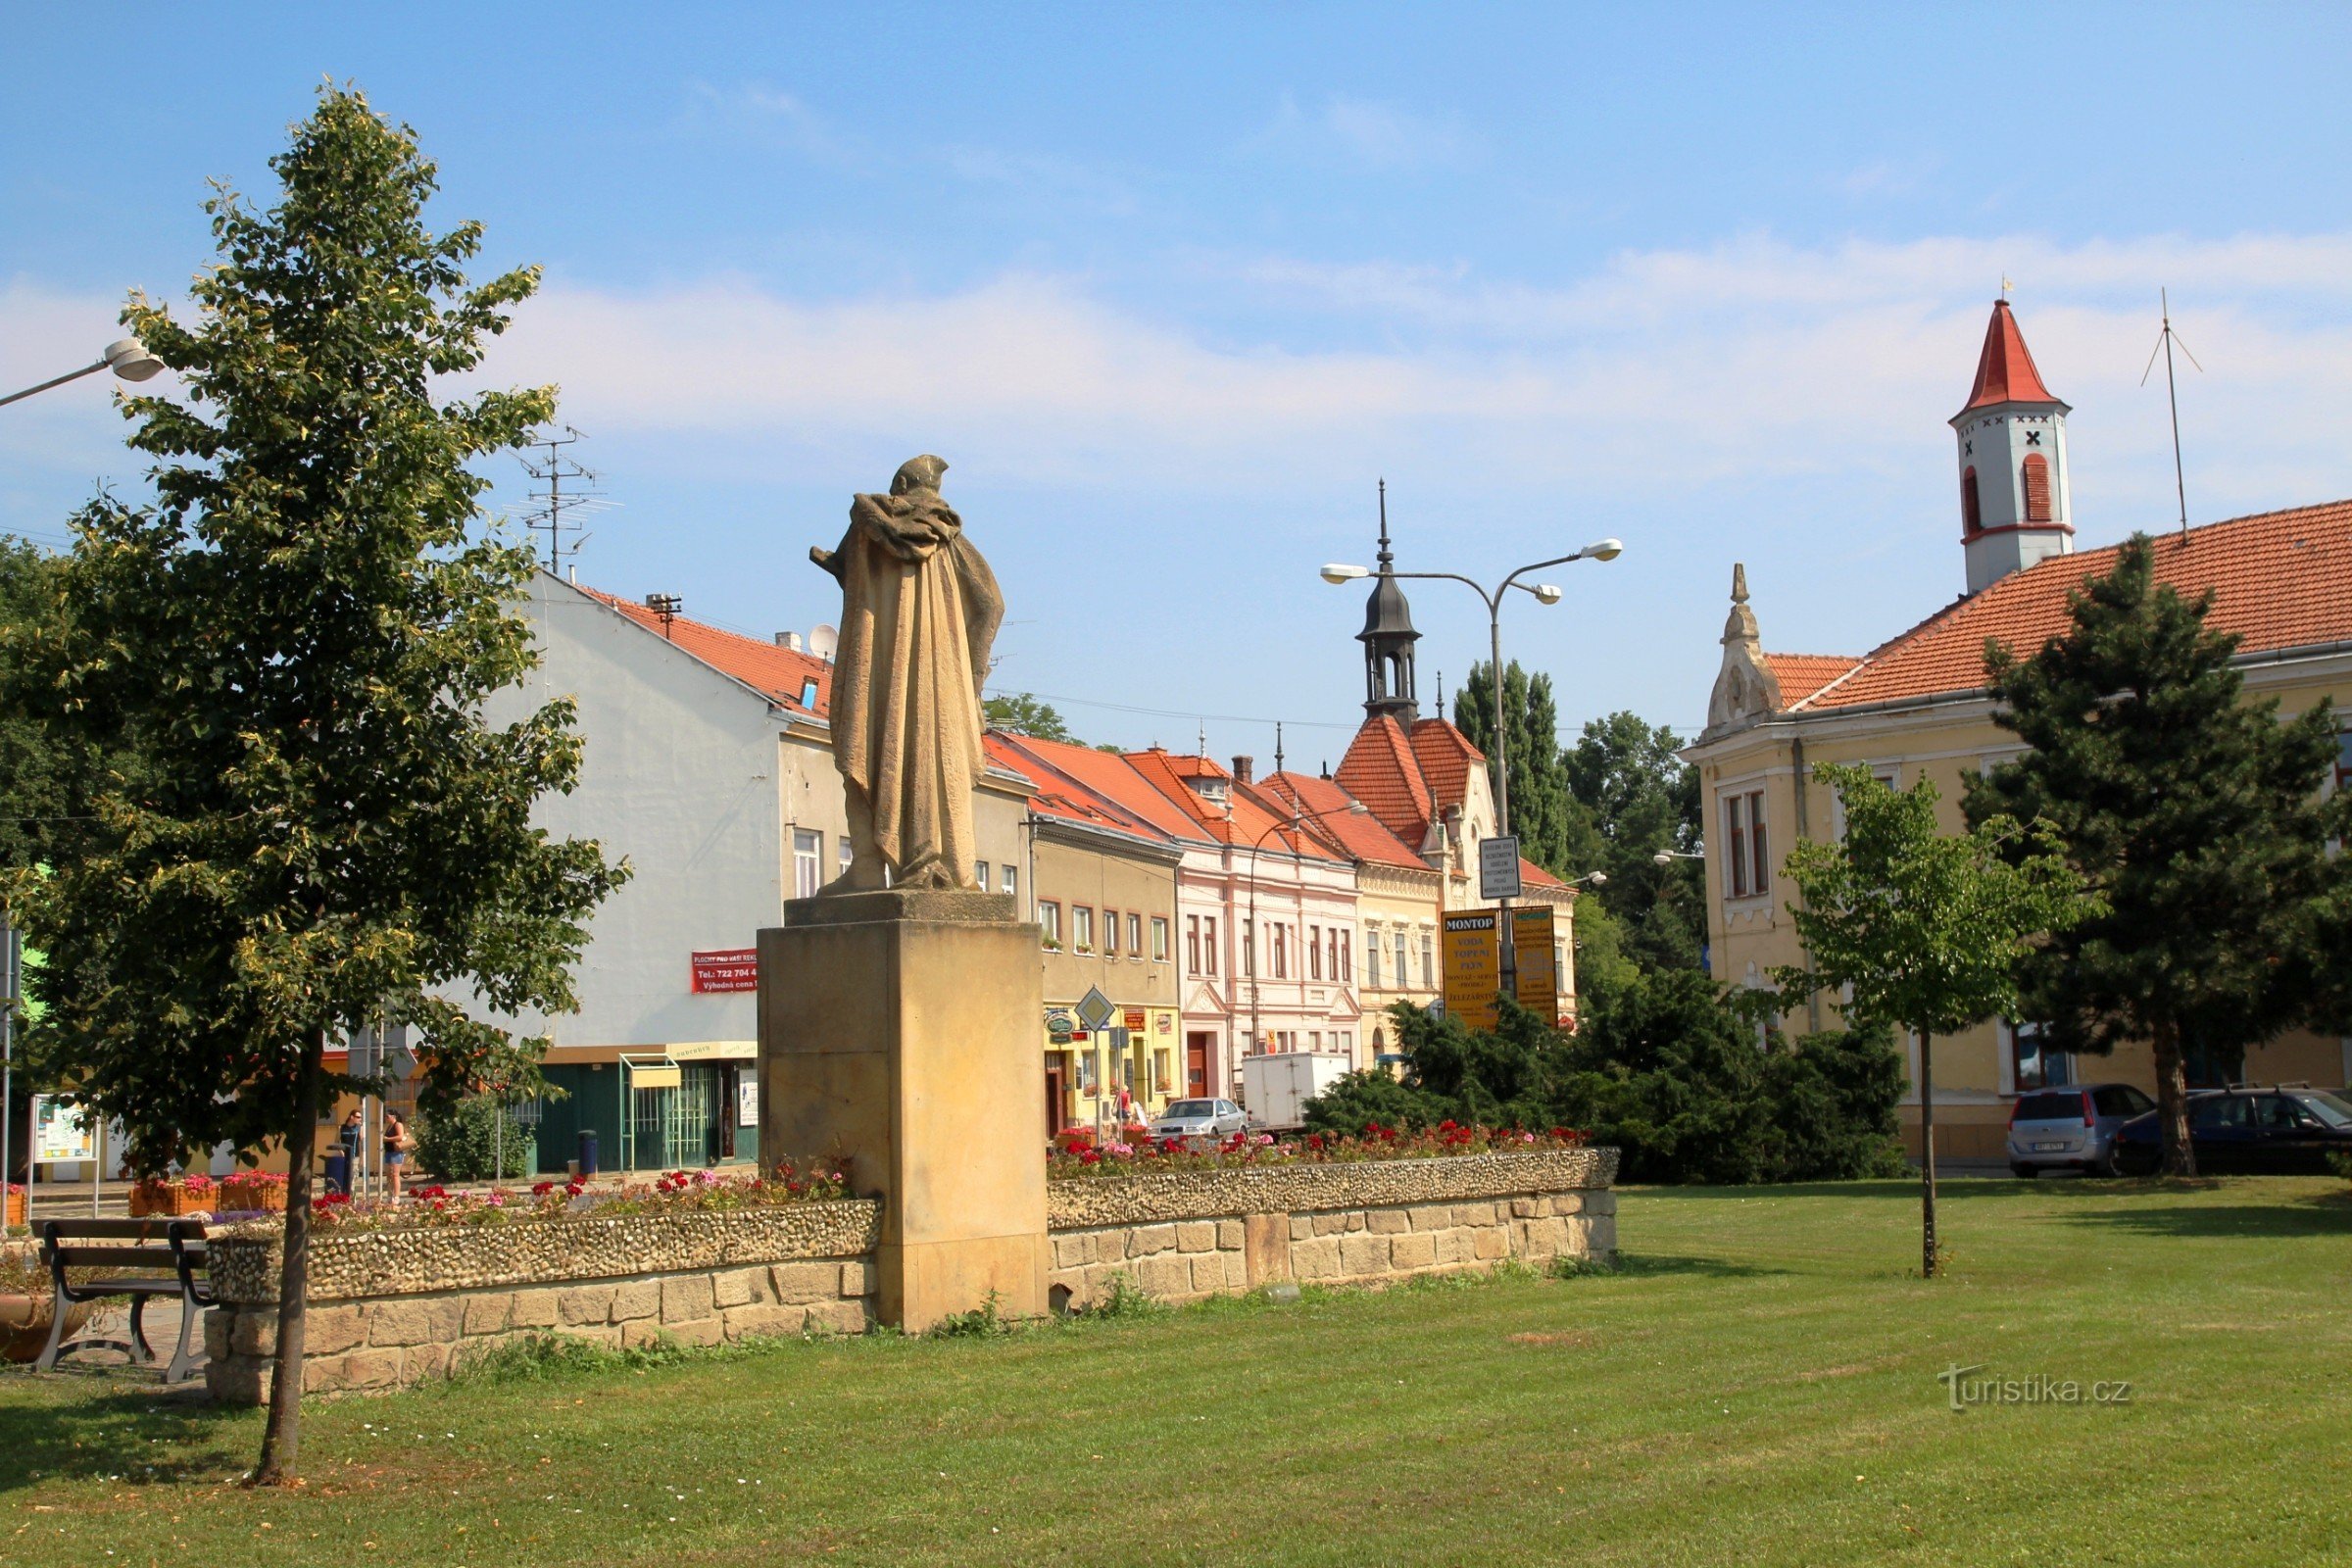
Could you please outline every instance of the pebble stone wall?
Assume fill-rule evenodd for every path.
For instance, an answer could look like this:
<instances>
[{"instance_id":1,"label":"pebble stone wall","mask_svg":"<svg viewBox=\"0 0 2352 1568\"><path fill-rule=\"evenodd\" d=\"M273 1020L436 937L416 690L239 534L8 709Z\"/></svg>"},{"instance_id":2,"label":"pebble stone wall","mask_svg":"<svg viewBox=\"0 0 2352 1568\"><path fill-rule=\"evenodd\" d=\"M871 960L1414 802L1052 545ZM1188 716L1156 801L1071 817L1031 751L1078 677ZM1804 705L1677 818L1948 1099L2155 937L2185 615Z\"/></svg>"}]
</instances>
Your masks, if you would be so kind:
<instances>
[{"instance_id":1,"label":"pebble stone wall","mask_svg":"<svg viewBox=\"0 0 2352 1568\"><path fill-rule=\"evenodd\" d=\"M863 1332L874 1325L878 1202L858 1200L786 1209L556 1220L497 1227L319 1234L314 1238L305 1346L305 1394L381 1392L445 1376L468 1355L525 1334L567 1334L621 1348L665 1337L700 1346L748 1337ZM1058 1181L1050 1186L1049 1293L1059 1310L1102 1300L1118 1276L1152 1297L1177 1302L1287 1281L1374 1284L1432 1273L1614 1252L1613 1149L1324 1164ZM234 1403L266 1402L270 1385L279 1248L271 1227L219 1235L209 1265L220 1303L206 1314L207 1385L216 1398Z\"/></svg>"}]
</instances>

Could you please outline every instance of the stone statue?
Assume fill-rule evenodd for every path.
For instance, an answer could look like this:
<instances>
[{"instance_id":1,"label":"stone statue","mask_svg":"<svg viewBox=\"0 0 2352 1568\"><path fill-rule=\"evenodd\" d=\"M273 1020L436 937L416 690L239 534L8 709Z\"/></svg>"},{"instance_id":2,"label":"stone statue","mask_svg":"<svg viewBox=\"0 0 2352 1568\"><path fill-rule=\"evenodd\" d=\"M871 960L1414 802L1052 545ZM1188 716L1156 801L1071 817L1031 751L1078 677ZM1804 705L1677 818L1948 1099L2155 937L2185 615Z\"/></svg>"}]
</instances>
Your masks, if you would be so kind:
<instances>
[{"instance_id":1,"label":"stone statue","mask_svg":"<svg viewBox=\"0 0 2352 1568\"><path fill-rule=\"evenodd\" d=\"M848 531L835 552L811 548L810 559L841 581L844 601L829 708L834 753L845 786L853 861L825 893L867 891L890 885L922 889L970 889L977 858L972 806L973 784L984 768L980 692L1004 609L998 583L938 488L948 464L925 454L901 466L887 495L856 494Z\"/></svg>"}]
</instances>

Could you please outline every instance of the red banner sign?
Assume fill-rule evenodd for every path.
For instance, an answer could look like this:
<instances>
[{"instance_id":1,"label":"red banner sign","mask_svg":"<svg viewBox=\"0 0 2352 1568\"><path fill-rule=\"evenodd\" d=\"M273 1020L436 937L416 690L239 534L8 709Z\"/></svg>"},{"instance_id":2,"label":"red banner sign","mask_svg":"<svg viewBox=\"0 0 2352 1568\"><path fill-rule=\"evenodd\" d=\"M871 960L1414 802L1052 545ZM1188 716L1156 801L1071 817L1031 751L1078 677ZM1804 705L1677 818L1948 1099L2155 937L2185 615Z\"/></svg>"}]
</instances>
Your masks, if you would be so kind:
<instances>
[{"instance_id":1,"label":"red banner sign","mask_svg":"<svg viewBox=\"0 0 2352 1568\"><path fill-rule=\"evenodd\" d=\"M756 947L742 949L692 953L691 957L691 991L696 994L752 992L758 989L758 956Z\"/></svg>"}]
</instances>

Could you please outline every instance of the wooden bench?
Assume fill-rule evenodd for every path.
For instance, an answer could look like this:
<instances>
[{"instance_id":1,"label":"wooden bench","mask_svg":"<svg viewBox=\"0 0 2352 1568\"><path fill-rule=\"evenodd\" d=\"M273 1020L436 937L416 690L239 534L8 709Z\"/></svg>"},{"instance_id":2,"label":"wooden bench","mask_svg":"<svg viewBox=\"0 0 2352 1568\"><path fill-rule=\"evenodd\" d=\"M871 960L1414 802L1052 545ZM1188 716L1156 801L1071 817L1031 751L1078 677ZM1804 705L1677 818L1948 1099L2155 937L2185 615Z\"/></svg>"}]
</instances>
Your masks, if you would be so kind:
<instances>
[{"instance_id":1,"label":"wooden bench","mask_svg":"<svg viewBox=\"0 0 2352 1568\"><path fill-rule=\"evenodd\" d=\"M49 1341L35 1366L49 1371L66 1351L101 1348L121 1348L136 1361L151 1364L158 1360L144 1334L143 1313L149 1298L176 1296L182 1305L177 1348L163 1376L167 1384L181 1382L195 1373L190 1344L204 1309L215 1299L206 1275L206 1228L200 1219L158 1217L123 1219L49 1219L41 1224L41 1256L54 1281L53 1323ZM93 1337L65 1341L68 1305L121 1296L130 1297L129 1342ZM72 1283L68 1269L132 1270L136 1272Z\"/></svg>"}]
</instances>

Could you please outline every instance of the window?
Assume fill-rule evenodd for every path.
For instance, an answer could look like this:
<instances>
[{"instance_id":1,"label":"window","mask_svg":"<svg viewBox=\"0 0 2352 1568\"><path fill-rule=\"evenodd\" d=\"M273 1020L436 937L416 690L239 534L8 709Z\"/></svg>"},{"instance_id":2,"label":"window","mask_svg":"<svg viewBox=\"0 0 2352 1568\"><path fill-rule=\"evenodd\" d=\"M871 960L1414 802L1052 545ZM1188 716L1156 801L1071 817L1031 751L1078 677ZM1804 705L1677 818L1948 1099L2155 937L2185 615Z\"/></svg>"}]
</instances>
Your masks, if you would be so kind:
<instances>
[{"instance_id":1,"label":"window","mask_svg":"<svg viewBox=\"0 0 2352 1568\"><path fill-rule=\"evenodd\" d=\"M1039 922L1046 945L1059 948L1061 935L1061 906L1057 902L1042 901L1038 906Z\"/></svg>"},{"instance_id":2,"label":"window","mask_svg":"<svg viewBox=\"0 0 2352 1568\"><path fill-rule=\"evenodd\" d=\"M985 859L976 861L975 887L982 892L988 891L992 884L991 863Z\"/></svg>"},{"instance_id":3,"label":"window","mask_svg":"<svg viewBox=\"0 0 2352 1568\"><path fill-rule=\"evenodd\" d=\"M1974 466L1964 469L1961 486L1964 531L1967 535L1973 535L1981 531L1983 527L1977 474Z\"/></svg>"},{"instance_id":4,"label":"window","mask_svg":"<svg viewBox=\"0 0 2352 1568\"><path fill-rule=\"evenodd\" d=\"M1309 1031L1308 1040L1308 1050L1319 1052L1322 1048L1322 1034L1320 1030Z\"/></svg>"},{"instance_id":5,"label":"window","mask_svg":"<svg viewBox=\"0 0 2352 1568\"><path fill-rule=\"evenodd\" d=\"M1770 894L1769 860L1766 840L1763 792L1759 790L1724 797L1726 823L1726 897L1737 899Z\"/></svg>"},{"instance_id":6,"label":"window","mask_svg":"<svg viewBox=\"0 0 2352 1568\"><path fill-rule=\"evenodd\" d=\"M1212 976L1218 973L1217 921L1215 917L1202 917L1204 972Z\"/></svg>"},{"instance_id":7,"label":"window","mask_svg":"<svg viewBox=\"0 0 2352 1568\"><path fill-rule=\"evenodd\" d=\"M1272 976L1277 979L1287 979L1288 973L1287 927L1280 921L1271 926L1271 937Z\"/></svg>"},{"instance_id":8,"label":"window","mask_svg":"<svg viewBox=\"0 0 2352 1568\"><path fill-rule=\"evenodd\" d=\"M793 835L793 852L796 898L809 898L816 894L820 885L823 834L810 830L795 829Z\"/></svg>"},{"instance_id":9,"label":"window","mask_svg":"<svg viewBox=\"0 0 2352 1568\"><path fill-rule=\"evenodd\" d=\"M845 835L838 840L838 864L840 873L845 874L850 870L854 858L854 852L851 839Z\"/></svg>"},{"instance_id":10,"label":"window","mask_svg":"<svg viewBox=\"0 0 2352 1568\"><path fill-rule=\"evenodd\" d=\"M2339 746L2334 774L2336 788L2340 791L2352 785L2352 727L2339 731Z\"/></svg>"},{"instance_id":11,"label":"window","mask_svg":"<svg viewBox=\"0 0 2352 1568\"><path fill-rule=\"evenodd\" d=\"M1081 954L1094 953L1094 921L1095 911L1092 906L1073 906L1071 911L1072 951Z\"/></svg>"},{"instance_id":12,"label":"window","mask_svg":"<svg viewBox=\"0 0 2352 1568\"><path fill-rule=\"evenodd\" d=\"M1250 918L1245 918L1242 925L1243 971L1245 976L1254 978L1257 972L1257 961L1254 921Z\"/></svg>"},{"instance_id":13,"label":"window","mask_svg":"<svg viewBox=\"0 0 2352 1568\"><path fill-rule=\"evenodd\" d=\"M1002 866L1003 889L1004 893L1017 900L1019 893L1019 880L1017 868L1009 862Z\"/></svg>"},{"instance_id":14,"label":"window","mask_svg":"<svg viewBox=\"0 0 2352 1568\"><path fill-rule=\"evenodd\" d=\"M1332 941L1336 947L1339 957L1340 978L1344 981L1352 981L1352 941L1344 939L1341 933L1335 928L1332 934Z\"/></svg>"},{"instance_id":15,"label":"window","mask_svg":"<svg viewBox=\"0 0 2352 1568\"><path fill-rule=\"evenodd\" d=\"M1330 978L1337 981L1345 980L1345 946L1341 941L1341 934L1337 927L1331 927L1326 932L1326 965Z\"/></svg>"},{"instance_id":16,"label":"window","mask_svg":"<svg viewBox=\"0 0 2352 1568\"><path fill-rule=\"evenodd\" d=\"M1420 935L1420 960L1421 986L1426 989L1435 988L1434 935L1425 929Z\"/></svg>"},{"instance_id":17,"label":"window","mask_svg":"<svg viewBox=\"0 0 2352 1568\"><path fill-rule=\"evenodd\" d=\"M1367 985L1375 990L1381 988L1381 934L1377 926L1367 926L1365 933L1365 949L1367 956Z\"/></svg>"},{"instance_id":18,"label":"window","mask_svg":"<svg viewBox=\"0 0 2352 1568\"><path fill-rule=\"evenodd\" d=\"M1201 959L1202 956L1200 918L1197 915L1187 915L1186 920L1187 944L1187 973L1198 976L1203 972Z\"/></svg>"},{"instance_id":19,"label":"window","mask_svg":"<svg viewBox=\"0 0 2352 1568\"><path fill-rule=\"evenodd\" d=\"M1308 925L1304 947L1307 974L1309 980L1320 980L1323 976L1321 927L1314 925Z\"/></svg>"},{"instance_id":20,"label":"window","mask_svg":"<svg viewBox=\"0 0 2352 1568\"><path fill-rule=\"evenodd\" d=\"M1139 959L1143 956L1142 930L1142 918L1139 913L1129 912L1126 917L1127 923L1127 954L1130 958ZM1155 956L1164 959L1164 932L1155 930ZM1160 923L1155 920L1155 927Z\"/></svg>"},{"instance_id":21,"label":"window","mask_svg":"<svg viewBox=\"0 0 2352 1568\"><path fill-rule=\"evenodd\" d=\"M2020 1093L2066 1086L2074 1082L2072 1058L2068 1054L2048 1049L2041 1026L2030 1023L2012 1023L2010 1027L2014 1087Z\"/></svg>"},{"instance_id":22,"label":"window","mask_svg":"<svg viewBox=\"0 0 2352 1568\"><path fill-rule=\"evenodd\" d=\"M1103 939L1103 952L1105 956L1114 957L1119 956L1120 926L1119 911L1105 907L1102 911Z\"/></svg>"},{"instance_id":23,"label":"window","mask_svg":"<svg viewBox=\"0 0 2352 1568\"><path fill-rule=\"evenodd\" d=\"M2049 469L2046 458L2037 452L2025 456L2022 466L2022 481L2025 504L2025 520L2029 522L2047 522L2052 520L2052 507Z\"/></svg>"},{"instance_id":24,"label":"window","mask_svg":"<svg viewBox=\"0 0 2352 1568\"><path fill-rule=\"evenodd\" d=\"M1155 962L1167 962L1170 956L1171 930L1169 918L1155 915L1152 920L1152 956Z\"/></svg>"},{"instance_id":25,"label":"window","mask_svg":"<svg viewBox=\"0 0 2352 1568\"><path fill-rule=\"evenodd\" d=\"M1394 966L1394 983L1396 988L1403 989L1409 985L1407 962L1407 934L1401 927L1394 932L1393 945Z\"/></svg>"}]
</instances>

